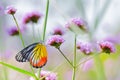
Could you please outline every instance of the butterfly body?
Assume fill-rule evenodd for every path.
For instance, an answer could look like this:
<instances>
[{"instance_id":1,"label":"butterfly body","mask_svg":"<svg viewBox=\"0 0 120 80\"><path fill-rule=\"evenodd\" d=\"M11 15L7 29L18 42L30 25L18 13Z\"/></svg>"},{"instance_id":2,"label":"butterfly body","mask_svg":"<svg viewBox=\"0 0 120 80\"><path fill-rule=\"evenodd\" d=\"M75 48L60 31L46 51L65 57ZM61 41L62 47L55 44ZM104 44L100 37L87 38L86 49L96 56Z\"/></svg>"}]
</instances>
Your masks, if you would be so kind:
<instances>
[{"instance_id":1,"label":"butterfly body","mask_svg":"<svg viewBox=\"0 0 120 80\"><path fill-rule=\"evenodd\" d=\"M18 53L15 57L18 62L25 62L29 61L32 66L36 68L40 68L44 66L46 64L47 60L47 56L48 54L47 53L46 46L43 44L39 42L38 43L34 43L26 47Z\"/></svg>"}]
</instances>

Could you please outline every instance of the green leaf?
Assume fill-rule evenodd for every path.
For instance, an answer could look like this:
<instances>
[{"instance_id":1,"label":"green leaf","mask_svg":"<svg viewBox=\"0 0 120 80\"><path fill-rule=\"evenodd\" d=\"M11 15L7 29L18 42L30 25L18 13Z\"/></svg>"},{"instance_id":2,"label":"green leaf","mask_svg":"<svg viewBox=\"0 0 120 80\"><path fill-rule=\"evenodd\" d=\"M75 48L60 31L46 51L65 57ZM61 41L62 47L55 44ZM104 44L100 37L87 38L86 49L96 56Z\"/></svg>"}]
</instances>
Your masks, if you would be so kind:
<instances>
[{"instance_id":1,"label":"green leaf","mask_svg":"<svg viewBox=\"0 0 120 80\"><path fill-rule=\"evenodd\" d=\"M0 62L0 64L7 67L19 72L25 74L29 76L31 76L36 79L38 78L32 73L31 73L28 71L22 69L9 64L2 62Z\"/></svg>"}]
</instances>

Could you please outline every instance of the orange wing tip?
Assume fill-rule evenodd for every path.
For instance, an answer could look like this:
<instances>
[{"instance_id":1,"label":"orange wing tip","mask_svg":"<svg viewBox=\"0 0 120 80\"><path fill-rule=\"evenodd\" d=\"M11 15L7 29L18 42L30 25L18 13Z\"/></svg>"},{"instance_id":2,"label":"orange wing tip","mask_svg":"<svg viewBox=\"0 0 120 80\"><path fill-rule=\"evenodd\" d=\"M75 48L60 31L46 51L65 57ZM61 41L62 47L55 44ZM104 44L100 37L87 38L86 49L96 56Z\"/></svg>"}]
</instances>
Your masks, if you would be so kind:
<instances>
[{"instance_id":1,"label":"orange wing tip","mask_svg":"<svg viewBox=\"0 0 120 80\"><path fill-rule=\"evenodd\" d=\"M45 57L41 58L37 63L32 62L32 60L30 60L30 63L33 67L38 68L42 68L44 65L45 67L45 65L47 62L47 57Z\"/></svg>"}]
</instances>

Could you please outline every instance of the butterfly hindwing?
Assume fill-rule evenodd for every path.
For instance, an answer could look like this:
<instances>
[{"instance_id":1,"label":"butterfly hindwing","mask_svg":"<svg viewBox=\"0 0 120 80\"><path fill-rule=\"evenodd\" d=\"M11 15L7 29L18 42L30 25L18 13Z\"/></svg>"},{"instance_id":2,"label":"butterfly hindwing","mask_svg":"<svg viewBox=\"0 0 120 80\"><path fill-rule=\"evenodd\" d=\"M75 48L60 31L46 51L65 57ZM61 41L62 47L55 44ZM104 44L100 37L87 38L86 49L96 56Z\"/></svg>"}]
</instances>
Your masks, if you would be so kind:
<instances>
[{"instance_id":1,"label":"butterfly hindwing","mask_svg":"<svg viewBox=\"0 0 120 80\"><path fill-rule=\"evenodd\" d=\"M33 54L30 59L31 66L32 65L34 66L32 67L40 68L46 64L47 60L47 54L46 47L44 45L40 44L36 45L36 47L34 49L35 52Z\"/></svg>"}]
</instances>

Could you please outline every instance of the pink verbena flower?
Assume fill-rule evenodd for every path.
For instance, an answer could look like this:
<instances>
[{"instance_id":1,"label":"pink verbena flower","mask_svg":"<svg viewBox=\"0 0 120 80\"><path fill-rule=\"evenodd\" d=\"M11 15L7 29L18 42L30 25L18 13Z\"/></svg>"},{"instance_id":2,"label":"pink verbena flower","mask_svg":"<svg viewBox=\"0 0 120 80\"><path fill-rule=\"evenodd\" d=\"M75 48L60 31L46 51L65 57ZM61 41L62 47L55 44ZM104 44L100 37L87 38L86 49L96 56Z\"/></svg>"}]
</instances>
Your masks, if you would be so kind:
<instances>
[{"instance_id":1,"label":"pink verbena flower","mask_svg":"<svg viewBox=\"0 0 120 80\"><path fill-rule=\"evenodd\" d=\"M115 52L115 48L114 44L108 41L102 41L97 43L99 44L99 45L103 53L104 52L109 54L110 53L114 53Z\"/></svg>"},{"instance_id":2,"label":"pink verbena flower","mask_svg":"<svg viewBox=\"0 0 120 80\"><path fill-rule=\"evenodd\" d=\"M77 49L80 49L80 51L87 55L91 54L93 51L91 44L87 43L79 42L77 45Z\"/></svg>"},{"instance_id":3,"label":"pink verbena flower","mask_svg":"<svg viewBox=\"0 0 120 80\"><path fill-rule=\"evenodd\" d=\"M16 27L12 27L8 29L8 34L11 36L19 35L19 32L17 28Z\"/></svg>"},{"instance_id":4,"label":"pink verbena flower","mask_svg":"<svg viewBox=\"0 0 120 80\"><path fill-rule=\"evenodd\" d=\"M8 6L6 9L5 13L13 15L16 13L17 9L16 9L12 6Z\"/></svg>"},{"instance_id":5,"label":"pink verbena flower","mask_svg":"<svg viewBox=\"0 0 120 80\"><path fill-rule=\"evenodd\" d=\"M88 29L87 25L85 21L79 18L75 18L71 19L68 23L66 23L65 27L71 30L73 28L71 27L75 25L76 26L79 26L77 27L84 31L87 31Z\"/></svg>"},{"instance_id":6,"label":"pink verbena flower","mask_svg":"<svg viewBox=\"0 0 120 80\"><path fill-rule=\"evenodd\" d=\"M57 48L59 48L59 47L65 40L59 35L55 35L51 36L47 41L46 44L49 45L53 46Z\"/></svg>"},{"instance_id":7,"label":"pink verbena flower","mask_svg":"<svg viewBox=\"0 0 120 80\"><path fill-rule=\"evenodd\" d=\"M43 79L41 80L57 80L57 74L49 71L45 71L41 70L40 77ZM34 80L31 76L30 80ZM43 77L44 78L42 78L42 77Z\"/></svg>"},{"instance_id":8,"label":"pink verbena flower","mask_svg":"<svg viewBox=\"0 0 120 80\"><path fill-rule=\"evenodd\" d=\"M58 27L55 27L52 32L53 35L63 35L65 32L62 28Z\"/></svg>"},{"instance_id":9,"label":"pink verbena flower","mask_svg":"<svg viewBox=\"0 0 120 80\"><path fill-rule=\"evenodd\" d=\"M15 26L13 26L9 28L8 27L7 31L10 36L14 36L19 35L19 32L17 27ZM25 30L22 28L20 28L20 32L23 32Z\"/></svg>"},{"instance_id":10,"label":"pink verbena flower","mask_svg":"<svg viewBox=\"0 0 120 80\"><path fill-rule=\"evenodd\" d=\"M23 17L23 23L26 24L31 22L35 23L39 22L38 21L42 16L42 14L36 11L28 13Z\"/></svg>"}]
</instances>

